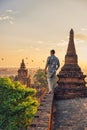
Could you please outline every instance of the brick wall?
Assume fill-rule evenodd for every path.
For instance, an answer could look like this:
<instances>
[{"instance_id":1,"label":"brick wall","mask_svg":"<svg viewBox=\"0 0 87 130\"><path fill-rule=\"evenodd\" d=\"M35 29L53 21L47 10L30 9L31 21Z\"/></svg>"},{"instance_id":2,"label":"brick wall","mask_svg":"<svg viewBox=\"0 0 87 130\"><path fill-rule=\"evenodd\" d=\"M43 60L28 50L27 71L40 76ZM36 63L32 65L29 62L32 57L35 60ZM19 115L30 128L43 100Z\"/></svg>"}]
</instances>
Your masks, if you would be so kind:
<instances>
[{"instance_id":1,"label":"brick wall","mask_svg":"<svg viewBox=\"0 0 87 130\"><path fill-rule=\"evenodd\" d=\"M30 125L27 130L50 130L51 128L51 126L52 122L51 124L52 118L52 113L53 109L52 111L53 107L53 99L54 95L52 94L50 94L46 93L41 102L39 107L38 108L37 112L34 117L31 124Z\"/></svg>"}]
</instances>

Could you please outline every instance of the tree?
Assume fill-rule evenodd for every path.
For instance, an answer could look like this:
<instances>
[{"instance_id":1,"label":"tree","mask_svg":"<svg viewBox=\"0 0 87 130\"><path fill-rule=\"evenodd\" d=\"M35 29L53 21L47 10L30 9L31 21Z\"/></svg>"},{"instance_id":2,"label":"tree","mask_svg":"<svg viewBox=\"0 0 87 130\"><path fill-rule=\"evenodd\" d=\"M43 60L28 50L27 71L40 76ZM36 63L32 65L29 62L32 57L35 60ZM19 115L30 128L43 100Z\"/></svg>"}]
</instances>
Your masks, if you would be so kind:
<instances>
[{"instance_id":1,"label":"tree","mask_svg":"<svg viewBox=\"0 0 87 130\"><path fill-rule=\"evenodd\" d=\"M35 89L26 88L23 84L22 86L19 82L13 82L8 78L0 78L0 128L3 130L24 130L22 129L26 130L27 127L31 121L31 120L36 112L38 104L38 103L35 97L36 91Z\"/></svg>"},{"instance_id":2,"label":"tree","mask_svg":"<svg viewBox=\"0 0 87 130\"><path fill-rule=\"evenodd\" d=\"M36 83L40 88L43 87L47 88L47 80L46 76L44 72L44 70L40 69L38 69L35 75L34 76L34 77L36 81Z\"/></svg>"}]
</instances>

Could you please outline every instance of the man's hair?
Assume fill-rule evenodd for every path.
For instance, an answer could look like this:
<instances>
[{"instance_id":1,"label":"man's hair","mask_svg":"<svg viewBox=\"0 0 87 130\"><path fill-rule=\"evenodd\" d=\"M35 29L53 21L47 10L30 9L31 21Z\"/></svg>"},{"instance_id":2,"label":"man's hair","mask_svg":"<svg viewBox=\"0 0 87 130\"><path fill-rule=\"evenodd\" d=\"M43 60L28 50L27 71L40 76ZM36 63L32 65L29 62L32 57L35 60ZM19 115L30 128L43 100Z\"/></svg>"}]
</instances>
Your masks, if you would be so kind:
<instances>
[{"instance_id":1,"label":"man's hair","mask_svg":"<svg viewBox=\"0 0 87 130\"><path fill-rule=\"evenodd\" d=\"M53 50L49 51L53 54L55 54L55 50Z\"/></svg>"}]
</instances>

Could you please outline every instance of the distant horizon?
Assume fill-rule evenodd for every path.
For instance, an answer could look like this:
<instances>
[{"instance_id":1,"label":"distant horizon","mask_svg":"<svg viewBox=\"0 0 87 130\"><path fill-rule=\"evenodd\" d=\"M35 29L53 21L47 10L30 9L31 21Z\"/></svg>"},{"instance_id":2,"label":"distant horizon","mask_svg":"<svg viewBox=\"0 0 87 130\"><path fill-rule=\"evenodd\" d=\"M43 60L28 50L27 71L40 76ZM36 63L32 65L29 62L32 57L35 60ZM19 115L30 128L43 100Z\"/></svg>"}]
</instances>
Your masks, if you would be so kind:
<instances>
[{"instance_id":1,"label":"distant horizon","mask_svg":"<svg viewBox=\"0 0 87 130\"><path fill-rule=\"evenodd\" d=\"M7 67L3 66L5 67L1 66L0 65L0 69L19 69L21 67L19 66L5 66ZM79 65L83 73L87 75L87 69L85 65L84 67ZM43 69L44 71L45 66L43 67L30 67L26 66L26 69ZM64 65L60 66L59 70L57 71L59 72L63 66Z\"/></svg>"}]
</instances>

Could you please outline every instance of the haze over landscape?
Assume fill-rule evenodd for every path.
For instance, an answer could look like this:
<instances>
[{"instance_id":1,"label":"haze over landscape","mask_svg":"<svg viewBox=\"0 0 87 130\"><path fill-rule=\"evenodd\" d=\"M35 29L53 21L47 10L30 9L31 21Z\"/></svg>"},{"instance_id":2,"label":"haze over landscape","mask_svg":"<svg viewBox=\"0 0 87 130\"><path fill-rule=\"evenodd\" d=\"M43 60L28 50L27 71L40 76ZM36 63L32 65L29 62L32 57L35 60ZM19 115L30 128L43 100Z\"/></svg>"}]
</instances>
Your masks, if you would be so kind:
<instances>
[{"instance_id":1,"label":"haze over landscape","mask_svg":"<svg viewBox=\"0 0 87 130\"><path fill-rule=\"evenodd\" d=\"M66 53L66 49L68 44L68 35L71 28L73 28L75 33L75 43L77 54L78 54L79 64L84 71L85 72L87 72L87 41L87 19L86 15L87 9L87 1L85 0L55 0L25 0L27 1L21 0L0 0L0 67L19 67L21 61L24 57L27 67L32 68L40 67L43 68L45 64L46 59L49 54L50 49L55 49L56 51L56 55L59 57L61 65L62 66L64 62L64 57Z\"/></svg>"}]
</instances>

